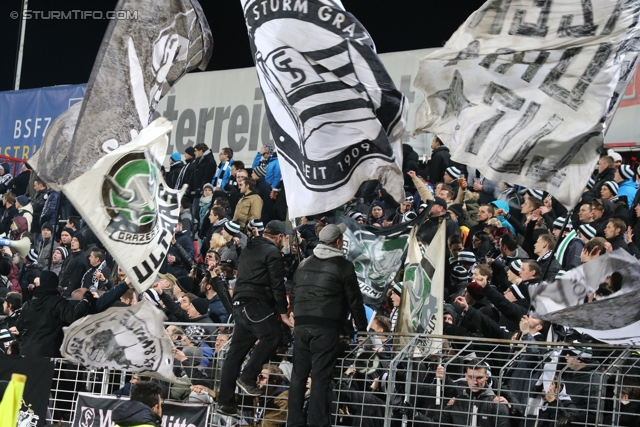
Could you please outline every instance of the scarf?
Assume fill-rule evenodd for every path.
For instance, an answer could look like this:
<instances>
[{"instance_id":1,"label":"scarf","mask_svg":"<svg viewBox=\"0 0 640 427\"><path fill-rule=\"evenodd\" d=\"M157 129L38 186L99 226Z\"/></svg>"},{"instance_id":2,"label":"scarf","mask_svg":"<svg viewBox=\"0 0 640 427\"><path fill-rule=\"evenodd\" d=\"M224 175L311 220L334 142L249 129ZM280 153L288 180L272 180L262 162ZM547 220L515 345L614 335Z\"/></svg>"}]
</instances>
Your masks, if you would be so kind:
<instances>
[{"instance_id":1,"label":"scarf","mask_svg":"<svg viewBox=\"0 0 640 427\"><path fill-rule=\"evenodd\" d=\"M204 196L200 198L199 205L201 207L203 207L211 203L213 195L209 196Z\"/></svg>"}]
</instances>

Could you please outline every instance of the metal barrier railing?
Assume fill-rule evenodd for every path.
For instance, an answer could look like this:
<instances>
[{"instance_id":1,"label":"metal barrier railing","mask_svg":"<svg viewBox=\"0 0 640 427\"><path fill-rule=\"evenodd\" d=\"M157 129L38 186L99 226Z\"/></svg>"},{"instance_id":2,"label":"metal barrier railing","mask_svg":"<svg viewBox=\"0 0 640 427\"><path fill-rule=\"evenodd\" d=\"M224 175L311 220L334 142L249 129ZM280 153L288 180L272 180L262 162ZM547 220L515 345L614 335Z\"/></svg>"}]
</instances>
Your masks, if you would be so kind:
<instances>
[{"instance_id":1,"label":"metal barrier railing","mask_svg":"<svg viewBox=\"0 0 640 427\"><path fill-rule=\"evenodd\" d=\"M404 336L393 334L386 336L370 337L360 342L347 339L343 341L344 350L336 363L331 412L332 425L379 427L444 426L549 426L573 421L573 425L619 426L638 421L640 397L640 353L637 348L590 344L557 343L539 342L527 335L515 341L439 336ZM163 384L166 399L206 403L215 408L221 370L233 325L205 325L209 330L202 331L203 324L172 324L167 327L184 362L175 362L175 373L188 378L206 392L199 394L184 386ZM92 372L58 359L56 366L51 402L51 421L71 418L75 393L80 391L106 395L115 393L130 381L132 374L106 370ZM292 365L290 348L284 342L282 349L271 358L279 383L266 388L268 396L249 398L239 393L237 399L242 415L240 420L218 415L212 409L209 425L286 425L286 394L281 397L281 391L287 390Z\"/></svg>"}]
</instances>

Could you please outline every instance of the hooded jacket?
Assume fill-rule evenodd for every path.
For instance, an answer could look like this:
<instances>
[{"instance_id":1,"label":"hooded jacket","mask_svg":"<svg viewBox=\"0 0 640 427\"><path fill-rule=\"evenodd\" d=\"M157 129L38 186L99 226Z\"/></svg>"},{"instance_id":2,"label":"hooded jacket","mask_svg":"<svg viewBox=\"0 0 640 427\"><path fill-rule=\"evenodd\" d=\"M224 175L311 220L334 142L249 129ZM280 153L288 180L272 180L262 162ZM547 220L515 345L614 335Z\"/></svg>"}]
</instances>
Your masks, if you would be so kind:
<instances>
[{"instance_id":1,"label":"hooded jacket","mask_svg":"<svg viewBox=\"0 0 640 427\"><path fill-rule=\"evenodd\" d=\"M161 418L148 406L141 402L128 400L130 401L122 401L112 412L112 420L116 426L124 427L143 426L150 426L161 427Z\"/></svg>"},{"instance_id":2,"label":"hooded jacket","mask_svg":"<svg viewBox=\"0 0 640 427\"><path fill-rule=\"evenodd\" d=\"M32 299L24 304L16 326L20 332L22 338L21 355L28 356L61 357L59 350L62 344L63 336L62 328L69 325L89 312L89 304L85 301L81 301L74 307L65 299L61 296L57 288L39 286L34 289Z\"/></svg>"},{"instance_id":3,"label":"hooded jacket","mask_svg":"<svg viewBox=\"0 0 640 427\"><path fill-rule=\"evenodd\" d=\"M45 222L54 223L55 221L57 207L60 195L60 193L50 189L45 197L46 198L44 206L42 212L40 216L40 224L44 224Z\"/></svg>"},{"instance_id":4,"label":"hooded jacket","mask_svg":"<svg viewBox=\"0 0 640 427\"><path fill-rule=\"evenodd\" d=\"M626 196L628 203L628 208L631 209L632 207L632 203L637 193L638 189L638 184L631 179L618 183L619 187L618 192L618 197Z\"/></svg>"},{"instance_id":5,"label":"hooded jacket","mask_svg":"<svg viewBox=\"0 0 640 427\"><path fill-rule=\"evenodd\" d=\"M41 223L40 218L44 208L46 202L47 196L47 189L41 190L35 193L31 200L30 204L32 208L33 214L33 220L31 226L32 232L36 233L40 233L41 229L40 227Z\"/></svg>"},{"instance_id":6,"label":"hooded jacket","mask_svg":"<svg viewBox=\"0 0 640 427\"><path fill-rule=\"evenodd\" d=\"M367 321L365 314L362 296L353 264L344 258L341 250L321 243L313 250L313 255L302 262L295 273L294 280L295 284L290 293L290 298L294 311L296 325L314 325L327 326L341 329L350 312L359 331L366 331Z\"/></svg>"},{"instance_id":7,"label":"hooded jacket","mask_svg":"<svg viewBox=\"0 0 640 427\"><path fill-rule=\"evenodd\" d=\"M609 200L603 199L599 199L602 203L604 210L602 217L593 221L590 225L596 229L596 235L599 237L605 237L604 230L609 220L612 216L616 208L614 204Z\"/></svg>"},{"instance_id":8,"label":"hooded jacket","mask_svg":"<svg viewBox=\"0 0 640 427\"><path fill-rule=\"evenodd\" d=\"M63 295L68 298L74 290L81 287L82 279L83 275L90 267L87 257L82 250L75 252L71 252L63 265L60 275L60 286L63 290Z\"/></svg>"}]
</instances>

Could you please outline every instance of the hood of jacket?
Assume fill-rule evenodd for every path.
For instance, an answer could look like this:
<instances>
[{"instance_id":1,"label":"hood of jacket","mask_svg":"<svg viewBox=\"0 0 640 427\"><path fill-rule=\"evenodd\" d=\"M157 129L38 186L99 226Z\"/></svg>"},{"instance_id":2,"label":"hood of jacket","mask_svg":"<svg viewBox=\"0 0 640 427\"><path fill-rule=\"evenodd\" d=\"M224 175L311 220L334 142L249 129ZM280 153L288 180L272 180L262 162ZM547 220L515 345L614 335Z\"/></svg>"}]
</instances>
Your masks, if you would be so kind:
<instances>
[{"instance_id":1,"label":"hood of jacket","mask_svg":"<svg viewBox=\"0 0 640 427\"><path fill-rule=\"evenodd\" d=\"M29 304L36 310L40 310L44 306L46 305L47 301L53 297L60 296L59 288L44 288L39 286L34 289L33 294L33 299L29 300Z\"/></svg>"},{"instance_id":2,"label":"hood of jacket","mask_svg":"<svg viewBox=\"0 0 640 427\"><path fill-rule=\"evenodd\" d=\"M448 147L444 145L441 145L432 151L432 156L431 156L432 158L434 154L439 151L444 151L448 152L450 151Z\"/></svg>"},{"instance_id":3,"label":"hood of jacket","mask_svg":"<svg viewBox=\"0 0 640 427\"><path fill-rule=\"evenodd\" d=\"M343 257L342 250L320 243L312 250L315 256L321 259L327 259L335 257Z\"/></svg>"},{"instance_id":4,"label":"hood of jacket","mask_svg":"<svg viewBox=\"0 0 640 427\"><path fill-rule=\"evenodd\" d=\"M135 401L123 401L112 411L112 421L116 424L123 427L128 426L132 426L144 424L148 424L156 426L160 426L160 419L156 413L148 406L141 402Z\"/></svg>"}]
</instances>

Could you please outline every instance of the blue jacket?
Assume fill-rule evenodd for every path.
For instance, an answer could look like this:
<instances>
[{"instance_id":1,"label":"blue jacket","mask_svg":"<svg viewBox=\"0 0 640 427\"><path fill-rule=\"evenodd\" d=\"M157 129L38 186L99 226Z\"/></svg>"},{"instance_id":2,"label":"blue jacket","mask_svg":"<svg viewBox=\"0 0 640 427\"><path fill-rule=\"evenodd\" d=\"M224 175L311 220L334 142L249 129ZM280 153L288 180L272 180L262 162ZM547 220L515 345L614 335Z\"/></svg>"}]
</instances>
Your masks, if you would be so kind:
<instances>
[{"instance_id":1,"label":"blue jacket","mask_svg":"<svg viewBox=\"0 0 640 427\"><path fill-rule=\"evenodd\" d=\"M228 161L228 168L224 169L226 163L221 163L218 168L218 172L215 174L211 183L214 187L218 187L224 189L228 183L231 176L231 171L233 162L233 158ZM218 179L221 179L220 185L218 185Z\"/></svg>"},{"instance_id":2,"label":"blue jacket","mask_svg":"<svg viewBox=\"0 0 640 427\"><path fill-rule=\"evenodd\" d=\"M269 160L267 166L265 180L270 184L272 188L276 188L282 179L281 171L279 165L277 156L274 154ZM256 168L261 162L262 155L258 152L255 157L251 168Z\"/></svg>"},{"instance_id":3,"label":"blue jacket","mask_svg":"<svg viewBox=\"0 0 640 427\"><path fill-rule=\"evenodd\" d=\"M628 206L630 210L632 207L632 203L636 194L638 190L638 184L631 179L630 179L619 184L618 197L622 196L626 196L628 201Z\"/></svg>"},{"instance_id":4,"label":"blue jacket","mask_svg":"<svg viewBox=\"0 0 640 427\"><path fill-rule=\"evenodd\" d=\"M56 220L56 212L59 199L59 192L51 190L47 194L46 199L40 218L40 224L44 224L45 222L49 222L51 226L55 227L58 224L55 224Z\"/></svg>"},{"instance_id":5,"label":"blue jacket","mask_svg":"<svg viewBox=\"0 0 640 427\"><path fill-rule=\"evenodd\" d=\"M214 323L227 323L229 315L218 295L217 294L210 300L208 300L209 304L209 315L211 319Z\"/></svg>"}]
</instances>

